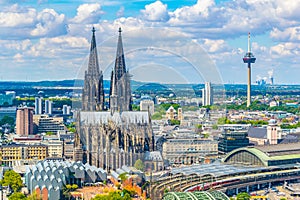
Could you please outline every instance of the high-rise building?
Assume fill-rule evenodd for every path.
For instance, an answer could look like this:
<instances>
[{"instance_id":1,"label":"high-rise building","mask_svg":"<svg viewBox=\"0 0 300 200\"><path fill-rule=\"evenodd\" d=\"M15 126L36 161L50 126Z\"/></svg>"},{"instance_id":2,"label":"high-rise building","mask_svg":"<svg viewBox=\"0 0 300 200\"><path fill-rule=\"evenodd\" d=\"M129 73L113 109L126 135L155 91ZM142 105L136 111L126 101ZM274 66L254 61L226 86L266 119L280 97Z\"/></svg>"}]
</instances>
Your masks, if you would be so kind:
<instances>
[{"instance_id":1,"label":"high-rise building","mask_svg":"<svg viewBox=\"0 0 300 200\"><path fill-rule=\"evenodd\" d=\"M237 124L238 125L234 124L235 125L227 125L229 126L223 125L223 131L219 139L218 147L219 153L225 154L235 149L243 147L249 146L250 144L248 136L248 130L250 126L242 124L243 125Z\"/></svg>"},{"instance_id":2,"label":"high-rise building","mask_svg":"<svg viewBox=\"0 0 300 200\"><path fill-rule=\"evenodd\" d=\"M102 73L99 68L96 48L95 33L94 27L93 32L89 59L88 70L85 75L85 80L82 99L82 109L77 116L77 121L80 143L77 141L74 153L76 160L80 159L79 156L84 155L81 159L88 164L103 168L107 170L120 168L124 165L128 165L133 166L136 160L140 159L144 160L145 151L154 151L154 139L150 117L148 111L131 111L131 99L130 76L126 68L122 42L121 29L119 31L116 57L114 69L111 74L111 80L109 106L109 110L104 109L104 101L103 78ZM86 151L80 151L81 146Z\"/></svg>"},{"instance_id":3,"label":"high-rise building","mask_svg":"<svg viewBox=\"0 0 300 200\"><path fill-rule=\"evenodd\" d=\"M52 114L53 106L53 102L49 100L45 100L45 114L47 114L51 115Z\"/></svg>"},{"instance_id":4,"label":"high-rise building","mask_svg":"<svg viewBox=\"0 0 300 200\"><path fill-rule=\"evenodd\" d=\"M42 99L44 98L40 97L35 97L35 114L42 114Z\"/></svg>"},{"instance_id":5,"label":"high-rise building","mask_svg":"<svg viewBox=\"0 0 300 200\"><path fill-rule=\"evenodd\" d=\"M205 106L213 105L213 89L210 82L205 82L205 86L202 90L202 105Z\"/></svg>"},{"instance_id":6,"label":"high-rise building","mask_svg":"<svg viewBox=\"0 0 300 200\"><path fill-rule=\"evenodd\" d=\"M33 117L33 121L37 128L37 132L40 133L45 133L50 132L54 134L58 134L56 133L61 130L66 130L66 128L63 122L63 117L49 117L51 116L44 114L46 115L34 115Z\"/></svg>"},{"instance_id":7,"label":"high-rise building","mask_svg":"<svg viewBox=\"0 0 300 200\"><path fill-rule=\"evenodd\" d=\"M63 115L70 115L71 113L71 106L65 105L63 105L62 112L63 110Z\"/></svg>"},{"instance_id":8,"label":"high-rise building","mask_svg":"<svg viewBox=\"0 0 300 200\"><path fill-rule=\"evenodd\" d=\"M22 108L18 108L17 112L16 123L16 134L19 135L24 135L29 136L27 135L33 134L33 110L32 108L24 107Z\"/></svg>"}]
</instances>

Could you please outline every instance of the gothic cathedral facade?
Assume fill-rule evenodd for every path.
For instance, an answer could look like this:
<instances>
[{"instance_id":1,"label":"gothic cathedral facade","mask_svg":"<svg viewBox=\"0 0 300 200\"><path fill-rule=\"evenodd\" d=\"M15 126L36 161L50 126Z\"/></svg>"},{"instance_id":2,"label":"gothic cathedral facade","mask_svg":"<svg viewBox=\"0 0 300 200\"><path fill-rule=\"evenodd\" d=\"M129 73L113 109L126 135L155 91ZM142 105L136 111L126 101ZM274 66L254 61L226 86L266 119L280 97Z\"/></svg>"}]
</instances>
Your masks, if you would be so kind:
<instances>
[{"instance_id":1,"label":"gothic cathedral facade","mask_svg":"<svg viewBox=\"0 0 300 200\"><path fill-rule=\"evenodd\" d=\"M111 74L109 99L107 107L104 90L103 74L99 67L95 34L95 30L93 27L88 67L87 71L85 72L83 92L82 93L82 109L77 115L77 128L79 135L80 144L83 150L83 161L90 164L107 170L120 168L122 165L133 166L136 160L140 159L144 161L144 156L145 152L154 150L154 138L151 124L150 113L143 111L132 111L131 89L130 84L131 76L126 68L120 27L117 46L117 50L114 69Z\"/></svg>"}]
</instances>

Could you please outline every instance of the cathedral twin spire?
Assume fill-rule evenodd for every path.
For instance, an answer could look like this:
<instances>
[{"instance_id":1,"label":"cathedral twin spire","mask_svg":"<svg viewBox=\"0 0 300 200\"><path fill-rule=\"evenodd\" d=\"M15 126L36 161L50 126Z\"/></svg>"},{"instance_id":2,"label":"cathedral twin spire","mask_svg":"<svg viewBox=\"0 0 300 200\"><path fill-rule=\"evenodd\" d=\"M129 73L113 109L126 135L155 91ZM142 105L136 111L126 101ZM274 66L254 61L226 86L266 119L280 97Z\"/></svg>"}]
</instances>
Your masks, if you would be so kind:
<instances>
[{"instance_id":1,"label":"cathedral twin spire","mask_svg":"<svg viewBox=\"0 0 300 200\"><path fill-rule=\"evenodd\" d=\"M131 98L130 79L130 75L126 69L124 53L123 48L121 32L121 28L119 28L119 32L115 64L114 68L112 72L110 84L110 90L109 107L112 113L117 111L119 112L131 110ZM98 58L97 51L95 35L95 29L93 26L92 33L93 33L91 43L90 53L89 58L88 69L85 74L84 86L82 98L82 110L87 111L102 111L106 109L105 106L103 75L99 68Z\"/></svg>"},{"instance_id":2,"label":"cathedral twin spire","mask_svg":"<svg viewBox=\"0 0 300 200\"><path fill-rule=\"evenodd\" d=\"M94 75L97 76L99 75L99 67L98 58L96 42L95 35L95 29L93 26L92 33L93 33L91 43L89 59L88 68L88 74Z\"/></svg>"}]
</instances>

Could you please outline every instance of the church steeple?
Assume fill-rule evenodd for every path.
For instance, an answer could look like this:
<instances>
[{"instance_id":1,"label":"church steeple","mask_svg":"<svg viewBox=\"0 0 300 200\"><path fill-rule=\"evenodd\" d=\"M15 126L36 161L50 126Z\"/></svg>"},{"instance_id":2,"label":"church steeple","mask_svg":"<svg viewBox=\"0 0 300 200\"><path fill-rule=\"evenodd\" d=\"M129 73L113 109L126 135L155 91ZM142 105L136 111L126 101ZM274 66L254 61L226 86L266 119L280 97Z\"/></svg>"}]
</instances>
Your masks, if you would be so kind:
<instances>
[{"instance_id":1,"label":"church steeple","mask_svg":"<svg viewBox=\"0 0 300 200\"><path fill-rule=\"evenodd\" d=\"M131 110L131 94L130 77L129 73L126 69L124 53L122 41L121 28L119 28L119 32L116 55L115 64L111 77L110 98L110 108L112 112L118 111L120 112L127 111Z\"/></svg>"},{"instance_id":2,"label":"church steeple","mask_svg":"<svg viewBox=\"0 0 300 200\"><path fill-rule=\"evenodd\" d=\"M89 59L88 70L88 74L99 75L99 65L98 60L97 49L95 35L95 29L93 26L92 31L92 37L90 51Z\"/></svg>"},{"instance_id":3,"label":"church steeple","mask_svg":"<svg viewBox=\"0 0 300 200\"><path fill-rule=\"evenodd\" d=\"M92 33L92 37L90 51L89 57L88 68L85 72L84 87L82 97L82 110L87 111L97 111L104 110L104 93L103 76L102 71L99 70L99 67L97 49L95 35L95 29L93 26Z\"/></svg>"},{"instance_id":4,"label":"church steeple","mask_svg":"<svg viewBox=\"0 0 300 200\"><path fill-rule=\"evenodd\" d=\"M121 78L126 72L126 68L124 54L122 41L122 37L121 33L122 31L120 27L119 30L119 34L117 48L115 63L114 72L115 72L117 81L119 81Z\"/></svg>"}]
</instances>

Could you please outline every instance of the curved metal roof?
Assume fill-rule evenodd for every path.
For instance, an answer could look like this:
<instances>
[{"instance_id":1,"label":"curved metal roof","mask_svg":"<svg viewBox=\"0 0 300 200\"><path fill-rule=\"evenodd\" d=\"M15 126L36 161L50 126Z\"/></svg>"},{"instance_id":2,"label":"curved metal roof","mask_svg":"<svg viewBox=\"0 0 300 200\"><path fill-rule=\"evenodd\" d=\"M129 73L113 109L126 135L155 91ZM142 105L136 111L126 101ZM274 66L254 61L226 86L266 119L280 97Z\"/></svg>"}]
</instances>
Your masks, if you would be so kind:
<instances>
[{"instance_id":1,"label":"curved metal roof","mask_svg":"<svg viewBox=\"0 0 300 200\"><path fill-rule=\"evenodd\" d=\"M246 151L252 154L258 158L265 165L263 166L268 166L268 161L284 160L299 159L300 159L300 152L299 154L300 148L299 143L295 143L289 148L290 144L280 145L275 145L251 147L245 147L236 149L227 154L223 161L226 162L232 155L237 154L241 152Z\"/></svg>"},{"instance_id":2,"label":"curved metal roof","mask_svg":"<svg viewBox=\"0 0 300 200\"><path fill-rule=\"evenodd\" d=\"M214 163L210 164L194 165L184 167L174 168L169 172L174 175L177 174L190 175L194 174L202 177L205 176L209 176L216 177L224 175L235 174L245 172L254 171L258 171L265 168L259 167L250 167L236 166L227 164L219 163Z\"/></svg>"},{"instance_id":3,"label":"curved metal roof","mask_svg":"<svg viewBox=\"0 0 300 200\"><path fill-rule=\"evenodd\" d=\"M229 200L229 197L225 194L223 192L217 191L200 191L202 192L197 191L199 192L170 192L164 195L163 200Z\"/></svg>"}]
</instances>

